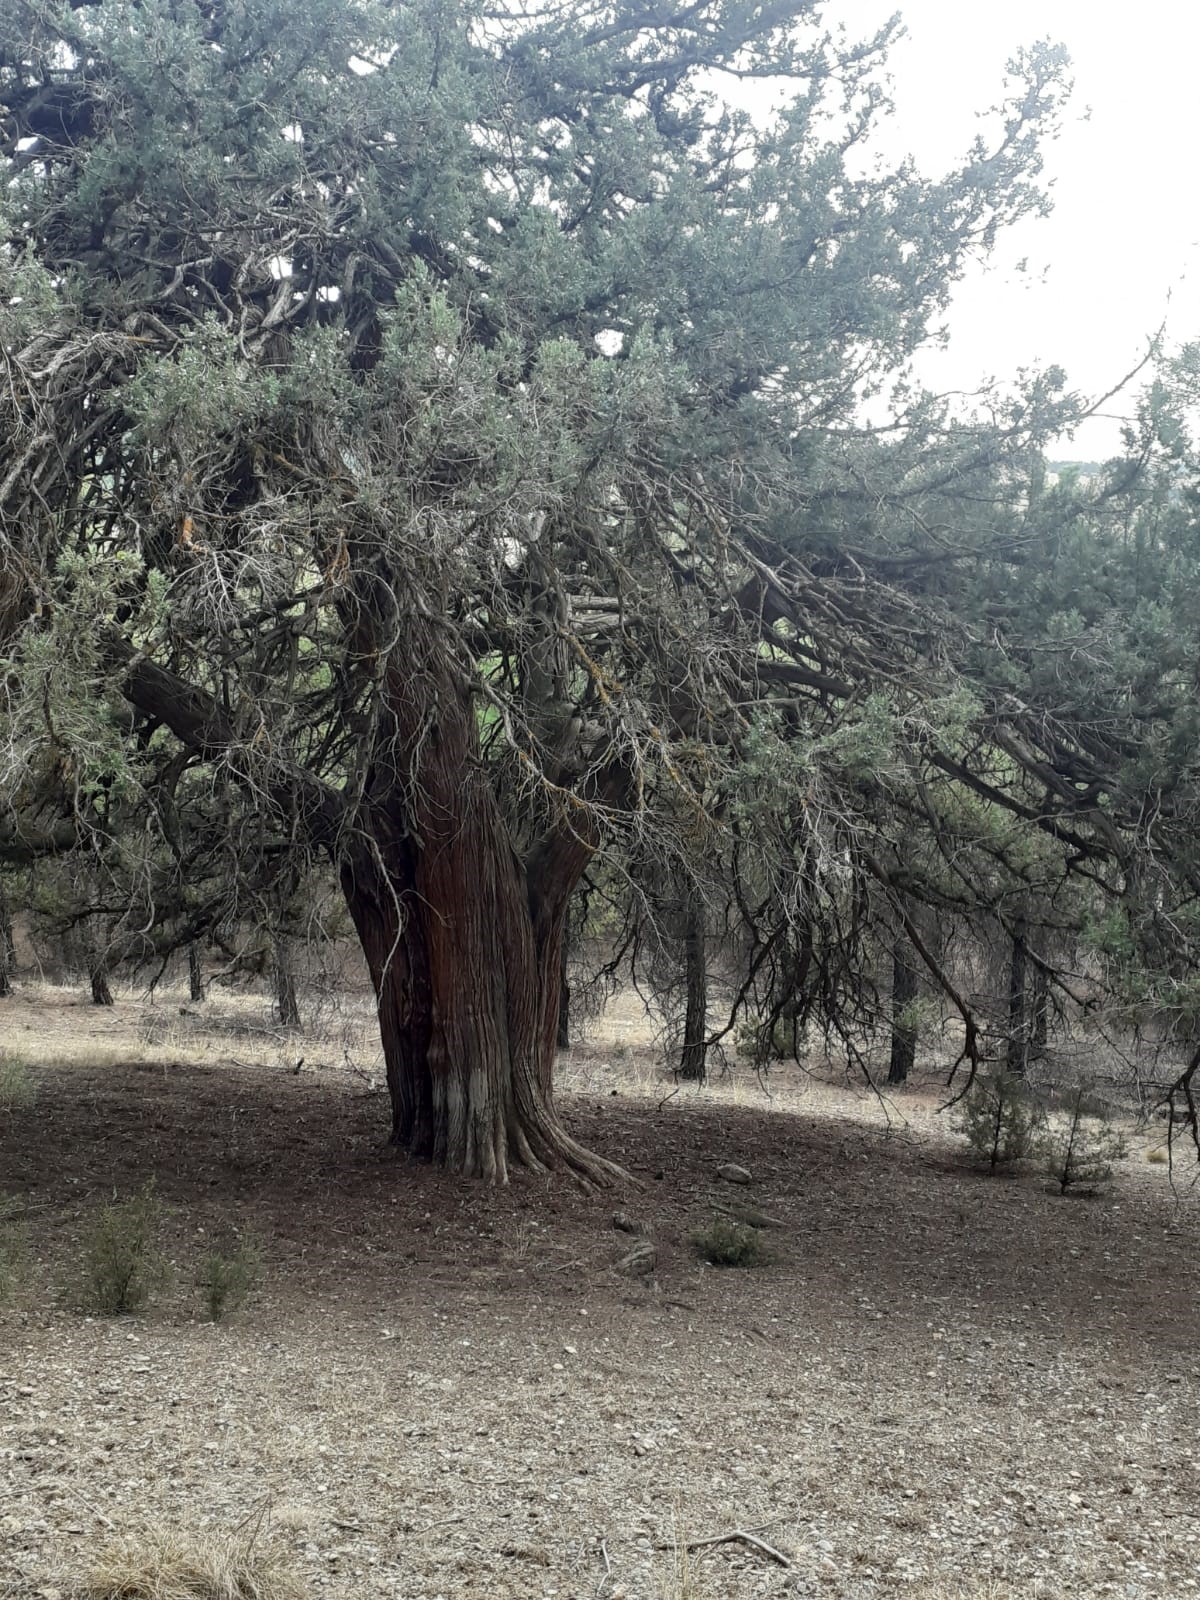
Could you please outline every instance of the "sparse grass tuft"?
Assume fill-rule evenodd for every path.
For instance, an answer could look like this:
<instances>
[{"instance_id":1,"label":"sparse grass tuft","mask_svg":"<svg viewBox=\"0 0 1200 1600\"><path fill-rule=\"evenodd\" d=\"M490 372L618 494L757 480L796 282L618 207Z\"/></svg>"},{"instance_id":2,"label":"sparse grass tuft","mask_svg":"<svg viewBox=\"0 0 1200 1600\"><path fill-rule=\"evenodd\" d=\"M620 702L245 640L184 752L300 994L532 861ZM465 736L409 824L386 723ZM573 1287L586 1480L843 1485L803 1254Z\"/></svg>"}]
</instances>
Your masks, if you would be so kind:
<instances>
[{"instance_id":1,"label":"sparse grass tuft","mask_svg":"<svg viewBox=\"0 0 1200 1600\"><path fill-rule=\"evenodd\" d=\"M697 1600L697 1590L695 1566L682 1525L681 1511L678 1504L673 1508L672 1525L672 1539L670 1555L670 1570L662 1587L661 1600Z\"/></svg>"},{"instance_id":2,"label":"sparse grass tuft","mask_svg":"<svg viewBox=\"0 0 1200 1600\"><path fill-rule=\"evenodd\" d=\"M311 1591L286 1565L276 1544L256 1526L250 1532L225 1537L208 1534L192 1536L156 1529L120 1539L101 1551L84 1577L74 1587L70 1600L306 1600Z\"/></svg>"},{"instance_id":3,"label":"sparse grass tuft","mask_svg":"<svg viewBox=\"0 0 1200 1600\"><path fill-rule=\"evenodd\" d=\"M760 1236L753 1228L723 1219L718 1219L691 1235L692 1246L700 1257L715 1266L746 1268L762 1264L769 1255Z\"/></svg>"},{"instance_id":4,"label":"sparse grass tuft","mask_svg":"<svg viewBox=\"0 0 1200 1600\"><path fill-rule=\"evenodd\" d=\"M136 1196L104 1206L85 1241L84 1274L84 1299L87 1309L106 1316L128 1315L143 1309L169 1276L156 1239L163 1219L163 1209L150 1182Z\"/></svg>"},{"instance_id":5,"label":"sparse grass tuft","mask_svg":"<svg viewBox=\"0 0 1200 1600\"><path fill-rule=\"evenodd\" d=\"M27 1062L21 1057L0 1048L0 1110L11 1111L26 1109L33 1104L35 1097L34 1084Z\"/></svg>"},{"instance_id":6,"label":"sparse grass tuft","mask_svg":"<svg viewBox=\"0 0 1200 1600\"><path fill-rule=\"evenodd\" d=\"M261 1279L261 1254L253 1243L243 1239L227 1250L215 1249L205 1258L200 1281L210 1315L214 1323L241 1309Z\"/></svg>"}]
</instances>

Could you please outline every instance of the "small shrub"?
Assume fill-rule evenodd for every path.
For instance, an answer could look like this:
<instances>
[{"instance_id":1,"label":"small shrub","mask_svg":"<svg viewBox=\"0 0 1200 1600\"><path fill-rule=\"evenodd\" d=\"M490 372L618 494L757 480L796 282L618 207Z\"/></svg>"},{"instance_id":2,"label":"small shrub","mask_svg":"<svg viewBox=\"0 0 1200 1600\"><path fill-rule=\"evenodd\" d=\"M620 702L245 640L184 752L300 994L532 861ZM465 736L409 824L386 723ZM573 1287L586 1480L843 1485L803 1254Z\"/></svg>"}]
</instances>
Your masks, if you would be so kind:
<instances>
[{"instance_id":1,"label":"small shrub","mask_svg":"<svg viewBox=\"0 0 1200 1600\"><path fill-rule=\"evenodd\" d=\"M1036 1155L1038 1132L1044 1116L1022 1078L1001 1069L978 1076L965 1098L959 1126L972 1149L994 1169Z\"/></svg>"},{"instance_id":2,"label":"small shrub","mask_svg":"<svg viewBox=\"0 0 1200 1600\"><path fill-rule=\"evenodd\" d=\"M6 1303L23 1283L27 1268L27 1243L19 1203L11 1197L0 1196L0 1305Z\"/></svg>"},{"instance_id":3,"label":"small shrub","mask_svg":"<svg viewBox=\"0 0 1200 1600\"><path fill-rule=\"evenodd\" d=\"M167 1279L166 1265L156 1241L164 1210L154 1193L152 1184L147 1184L138 1195L103 1207L85 1242L84 1297L87 1308L101 1315L112 1316L134 1313L144 1308Z\"/></svg>"},{"instance_id":4,"label":"small shrub","mask_svg":"<svg viewBox=\"0 0 1200 1600\"><path fill-rule=\"evenodd\" d=\"M1114 1161L1125 1157L1127 1149L1123 1136L1106 1121L1090 1114L1091 1101L1086 1088L1080 1088L1074 1094L1063 1121L1051 1129L1044 1142L1048 1170L1064 1194L1071 1188L1083 1184L1095 1186L1112 1178Z\"/></svg>"},{"instance_id":5,"label":"small shrub","mask_svg":"<svg viewBox=\"0 0 1200 1600\"><path fill-rule=\"evenodd\" d=\"M257 1525L248 1532L229 1537L207 1535L193 1537L158 1529L120 1539L103 1549L73 1591L73 1600L305 1600L310 1591L286 1564L278 1547Z\"/></svg>"},{"instance_id":6,"label":"small shrub","mask_svg":"<svg viewBox=\"0 0 1200 1600\"><path fill-rule=\"evenodd\" d=\"M764 1018L750 1018L739 1026L734 1036L734 1044L739 1055L760 1067L775 1061L796 1060L800 1052L801 1039L793 1020L781 1017L771 1027Z\"/></svg>"},{"instance_id":7,"label":"small shrub","mask_svg":"<svg viewBox=\"0 0 1200 1600\"><path fill-rule=\"evenodd\" d=\"M200 1280L209 1314L214 1322L220 1321L243 1306L261 1278L261 1256L256 1246L246 1240L240 1240L228 1251L214 1250L206 1257Z\"/></svg>"},{"instance_id":8,"label":"small shrub","mask_svg":"<svg viewBox=\"0 0 1200 1600\"><path fill-rule=\"evenodd\" d=\"M11 1111L27 1108L33 1104L35 1097L33 1080L27 1063L23 1058L4 1050L0 1050L0 1110Z\"/></svg>"},{"instance_id":9,"label":"small shrub","mask_svg":"<svg viewBox=\"0 0 1200 1600\"><path fill-rule=\"evenodd\" d=\"M753 1228L723 1219L719 1219L692 1234L692 1246L700 1257L715 1266L747 1268L761 1264L767 1257L766 1249L760 1236Z\"/></svg>"}]
</instances>

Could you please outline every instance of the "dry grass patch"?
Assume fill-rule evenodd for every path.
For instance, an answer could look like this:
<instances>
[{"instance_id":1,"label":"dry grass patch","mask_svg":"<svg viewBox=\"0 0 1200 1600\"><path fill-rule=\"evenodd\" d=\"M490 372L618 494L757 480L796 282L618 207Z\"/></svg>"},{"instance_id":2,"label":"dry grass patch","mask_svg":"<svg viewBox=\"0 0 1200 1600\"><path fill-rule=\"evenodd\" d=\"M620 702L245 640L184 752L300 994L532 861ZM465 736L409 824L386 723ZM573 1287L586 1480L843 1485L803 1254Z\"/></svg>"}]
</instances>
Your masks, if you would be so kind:
<instances>
[{"instance_id":1,"label":"dry grass patch","mask_svg":"<svg viewBox=\"0 0 1200 1600\"><path fill-rule=\"evenodd\" d=\"M1065 1600L1058 1590L1049 1590L1036 1583L1033 1587L1015 1588L1008 1583L998 1580L983 1579L966 1585L937 1583L920 1585L905 1592L909 1600Z\"/></svg>"},{"instance_id":2,"label":"dry grass patch","mask_svg":"<svg viewBox=\"0 0 1200 1600\"><path fill-rule=\"evenodd\" d=\"M35 1095L33 1080L27 1064L23 1058L4 1050L0 1050L0 1110L11 1111L26 1109L33 1105Z\"/></svg>"},{"instance_id":3,"label":"dry grass patch","mask_svg":"<svg viewBox=\"0 0 1200 1600\"><path fill-rule=\"evenodd\" d=\"M89 1571L72 1589L72 1600L309 1600L311 1591L287 1565L272 1538L257 1525L249 1531L228 1536L148 1530L123 1537L102 1550Z\"/></svg>"}]
</instances>

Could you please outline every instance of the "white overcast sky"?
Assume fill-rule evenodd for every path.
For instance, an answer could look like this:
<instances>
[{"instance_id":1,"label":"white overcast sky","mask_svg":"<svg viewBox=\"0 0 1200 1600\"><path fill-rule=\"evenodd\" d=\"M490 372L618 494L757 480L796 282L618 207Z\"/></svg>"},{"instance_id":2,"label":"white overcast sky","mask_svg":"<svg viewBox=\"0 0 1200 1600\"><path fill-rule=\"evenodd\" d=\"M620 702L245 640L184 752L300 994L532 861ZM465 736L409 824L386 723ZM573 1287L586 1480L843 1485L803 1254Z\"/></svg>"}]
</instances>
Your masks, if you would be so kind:
<instances>
[{"instance_id":1,"label":"white overcast sky","mask_svg":"<svg viewBox=\"0 0 1200 1600\"><path fill-rule=\"evenodd\" d=\"M1018 47L1047 37L1068 46L1076 87L1060 138L1046 149L1046 178L1052 181L1055 207L1050 219L1025 222L999 247L990 270L973 272L954 295L948 352L921 360L923 381L939 390L970 389L1023 365L1059 363L1073 386L1093 395L1102 393L1135 363L1161 321L1176 343L1200 338L1200 9L1189 0L1148 0L1120 7L1106 0L873 0L830 0L825 20L844 22L852 34L865 35L899 9L909 33L889 57L896 113L879 144L892 154L912 152L926 173L941 171L964 150L977 130L975 114L998 102L1005 64ZM1117 449L1119 423L1089 423L1064 453L1079 458ZM1025 275L1014 269L1023 256L1029 264Z\"/></svg>"}]
</instances>

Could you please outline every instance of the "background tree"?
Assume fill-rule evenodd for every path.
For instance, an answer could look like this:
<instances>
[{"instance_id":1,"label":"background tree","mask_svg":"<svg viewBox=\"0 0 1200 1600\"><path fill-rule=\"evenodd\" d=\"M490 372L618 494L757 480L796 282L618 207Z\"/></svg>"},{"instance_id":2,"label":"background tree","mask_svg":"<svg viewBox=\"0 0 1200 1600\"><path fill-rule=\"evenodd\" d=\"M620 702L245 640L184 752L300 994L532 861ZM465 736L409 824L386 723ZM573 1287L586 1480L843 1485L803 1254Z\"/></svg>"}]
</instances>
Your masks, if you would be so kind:
<instances>
[{"instance_id":1,"label":"background tree","mask_svg":"<svg viewBox=\"0 0 1200 1600\"><path fill-rule=\"evenodd\" d=\"M895 935L892 947L891 1022L891 1045L887 1082L897 1086L906 1082L915 1064L918 1031L914 1008L919 992L915 954L901 931Z\"/></svg>"}]
</instances>

